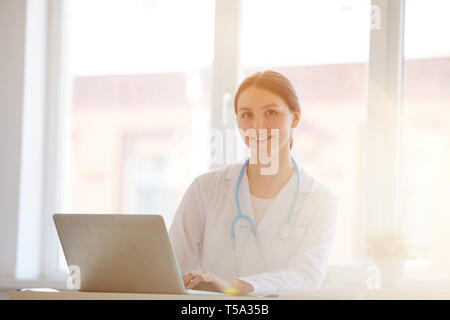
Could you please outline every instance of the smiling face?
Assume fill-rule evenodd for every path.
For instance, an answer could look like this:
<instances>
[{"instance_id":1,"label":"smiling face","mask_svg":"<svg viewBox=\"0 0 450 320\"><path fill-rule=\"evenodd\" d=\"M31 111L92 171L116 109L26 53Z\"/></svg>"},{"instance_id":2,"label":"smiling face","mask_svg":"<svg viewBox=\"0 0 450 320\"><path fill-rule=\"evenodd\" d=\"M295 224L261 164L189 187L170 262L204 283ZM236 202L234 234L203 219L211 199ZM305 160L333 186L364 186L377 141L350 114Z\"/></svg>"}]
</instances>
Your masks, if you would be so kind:
<instances>
[{"instance_id":1,"label":"smiling face","mask_svg":"<svg viewBox=\"0 0 450 320\"><path fill-rule=\"evenodd\" d=\"M236 116L238 127L245 132L250 129L256 129L256 137L243 136L246 145L250 147L250 139L254 139L258 146L263 143L267 143L267 150L271 150L271 140L275 135L275 130L272 132L273 129L278 129L279 150L286 148L289 150L289 143L292 129L296 127L300 118L300 111L296 110L292 111L290 109L283 99L267 90L252 86L241 92L237 102L237 112ZM258 130L260 129L266 129L266 132Z\"/></svg>"}]
</instances>

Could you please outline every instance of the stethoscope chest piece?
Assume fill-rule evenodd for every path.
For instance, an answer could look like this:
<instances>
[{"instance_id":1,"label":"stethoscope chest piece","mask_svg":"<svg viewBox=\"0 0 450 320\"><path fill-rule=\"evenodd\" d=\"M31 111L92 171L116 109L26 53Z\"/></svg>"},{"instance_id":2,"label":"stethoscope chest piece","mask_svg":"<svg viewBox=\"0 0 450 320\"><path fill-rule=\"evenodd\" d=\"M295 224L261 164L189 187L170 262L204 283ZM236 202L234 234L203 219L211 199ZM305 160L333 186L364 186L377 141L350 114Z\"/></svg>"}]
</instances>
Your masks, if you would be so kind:
<instances>
[{"instance_id":1,"label":"stethoscope chest piece","mask_svg":"<svg viewBox=\"0 0 450 320\"><path fill-rule=\"evenodd\" d=\"M278 236L280 240L288 240L290 236L291 230L291 226L287 223L286 223L282 225L279 230Z\"/></svg>"}]
</instances>

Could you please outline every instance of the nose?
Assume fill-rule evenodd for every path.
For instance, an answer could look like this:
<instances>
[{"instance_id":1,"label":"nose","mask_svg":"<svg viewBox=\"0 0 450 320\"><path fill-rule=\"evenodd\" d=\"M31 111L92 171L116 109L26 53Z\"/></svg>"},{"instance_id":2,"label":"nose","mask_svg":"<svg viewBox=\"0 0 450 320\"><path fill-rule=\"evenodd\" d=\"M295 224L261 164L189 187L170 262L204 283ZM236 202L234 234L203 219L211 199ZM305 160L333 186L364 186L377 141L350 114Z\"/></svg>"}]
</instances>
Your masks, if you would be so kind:
<instances>
[{"instance_id":1,"label":"nose","mask_svg":"<svg viewBox=\"0 0 450 320\"><path fill-rule=\"evenodd\" d=\"M259 137L259 133L260 134L258 130L261 129L265 129L267 130L265 118L262 116L256 116L253 122L253 129L255 129Z\"/></svg>"}]
</instances>

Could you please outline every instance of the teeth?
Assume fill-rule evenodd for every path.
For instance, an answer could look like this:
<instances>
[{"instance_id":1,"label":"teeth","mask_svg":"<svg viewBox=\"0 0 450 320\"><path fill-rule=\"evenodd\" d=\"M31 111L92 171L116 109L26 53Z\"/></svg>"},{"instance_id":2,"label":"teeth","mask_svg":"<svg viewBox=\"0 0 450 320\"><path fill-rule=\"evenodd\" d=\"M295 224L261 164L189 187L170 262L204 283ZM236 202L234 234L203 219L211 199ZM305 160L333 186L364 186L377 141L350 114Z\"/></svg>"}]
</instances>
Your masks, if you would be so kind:
<instances>
[{"instance_id":1,"label":"teeth","mask_svg":"<svg viewBox=\"0 0 450 320\"><path fill-rule=\"evenodd\" d=\"M263 137L258 138L260 139L254 138L251 139L258 141L263 141L268 139L269 137L270 139L270 136L267 136Z\"/></svg>"}]
</instances>

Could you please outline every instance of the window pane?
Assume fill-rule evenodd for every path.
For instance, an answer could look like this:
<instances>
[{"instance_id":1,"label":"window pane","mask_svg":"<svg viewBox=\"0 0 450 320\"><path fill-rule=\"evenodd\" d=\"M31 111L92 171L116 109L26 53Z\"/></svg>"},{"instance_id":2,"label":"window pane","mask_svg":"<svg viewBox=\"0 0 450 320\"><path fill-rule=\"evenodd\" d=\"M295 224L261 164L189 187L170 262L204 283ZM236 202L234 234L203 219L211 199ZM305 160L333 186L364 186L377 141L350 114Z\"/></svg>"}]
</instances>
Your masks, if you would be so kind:
<instances>
[{"instance_id":1,"label":"window pane","mask_svg":"<svg viewBox=\"0 0 450 320\"><path fill-rule=\"evenodd\" d=\"M450 84L450 42L442 40L448 38L450 23L447 16L450 9L450 2L445 0L422 1L418 0L408 0L406 4L405 21L405 54L404 77L402 157L401 203L403 223L406 232L418 258L409 262L410 273L423 273L450 276L450 259L448 255L450 248L450 210L447 202L450 195Z\"/></svg>"},{"instance_id":2,"label":"window pane","mask_svg":"<svg viewBox=\"0 0 450 320\"><path fill-rule=\"evenodd\" d=\"M245 76L259 69L268 68L281 72L292 82L298 94L302 108L302 120L294 132L293 154L307 171L338 194L340 201L340 209L336 236L330 258L331 263L343 263L357 259L360 253L361 185L361 167L365 110L364 92L369 48L370 16L370 1L352 0L341 1L331 0L309 1L274 1L245 0L243 4L243 60Z\"/></svg>"},{"instance_id":3,"label":"window pane","mask_svg":"<svg viewBox=\"0 0 450 320\"><path fill-rule=\"evenodd\" d=\"M207 140L198 138L205 136L209 128L210 100L210 76L213 54L214 20L214 1L206 0L185 1L177 0L70 0L69 5L69 17L67 45L69 68L70 98L70 127L71 137L67 154L67 186L62 207L65 212L96 213L127 213L162 214L168 226L171 222L177 206L193 177L207 170Z\"/></svg>"}]
</instances>

